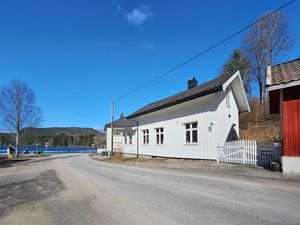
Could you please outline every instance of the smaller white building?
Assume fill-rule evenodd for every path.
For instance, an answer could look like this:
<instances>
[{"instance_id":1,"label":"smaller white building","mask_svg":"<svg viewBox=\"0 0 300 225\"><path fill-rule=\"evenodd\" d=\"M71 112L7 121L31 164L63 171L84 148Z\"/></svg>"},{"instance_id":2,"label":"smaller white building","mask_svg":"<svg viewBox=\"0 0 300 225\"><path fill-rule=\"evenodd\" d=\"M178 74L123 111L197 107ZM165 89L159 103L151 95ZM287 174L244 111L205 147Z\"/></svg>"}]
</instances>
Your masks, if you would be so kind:
<instances>
[{"instance_id":1,"label":"smaller white building","mask_svg":"<svg viewBox=\"0 0 300 225\"><path fill-rule=\"evenodd\" d=\"M188 89L182 92L172 96L147 105L128 116L124 121L130 122L130 126L121 128L116 123L116 131L120 138L116 148L127 154L137 154L153 156L181 158L204 159L208 159L217 160L218 146L223 146L225 142L239 139L239 113L250 111L248 102L239 71L232 75L221 76L215 79L197 86L197 81L194 77L188 81ZM107 142L109 147L109 132L107 132ZM118 133L121 129L122 133Z\"/></svg>"},{"instance_id":2,"label":"smaller white building","mask_svg":"<svg viewBox=\"0 0 300 225\"><path fill-rule=\"evenodd\" d=\"M126 131L128 138L128 143L132 143L132 139L133 135L130 136L130 132L134 132L136 129L136 123L135 123L131 120L127 120L122 113L119 119L113 122L113 150L116 152L121 152L123 148L124 143L127 143L127 139L126 141L124 137L125 130L128 130ZM105 125L104 129L106 133L106 150L111 151L111 134L112 130L111 127L111 123L109 123Z\"/></svg>"}]
</instances>

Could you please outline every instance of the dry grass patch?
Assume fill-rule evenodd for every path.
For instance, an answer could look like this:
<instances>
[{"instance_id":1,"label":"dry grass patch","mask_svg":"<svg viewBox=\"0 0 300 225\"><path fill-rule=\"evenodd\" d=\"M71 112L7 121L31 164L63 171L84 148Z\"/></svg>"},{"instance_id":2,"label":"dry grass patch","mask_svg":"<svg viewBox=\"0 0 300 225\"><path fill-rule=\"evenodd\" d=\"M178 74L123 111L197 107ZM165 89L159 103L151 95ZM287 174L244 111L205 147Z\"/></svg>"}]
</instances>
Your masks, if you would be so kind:
<instances>
[{"instance_id":1,"label":"dry grass patch","mask_svg":"<svg viewBox=\"0 0 300 225\"><path fill-rule=\"evenodd\" d=\"M112 157L104 157L100 154L90 154L90 157L93 159L101 161L116 163L129 163L127 164L136 163L155 163L164 162L168 160L167 158L156 157L146 156L139 156L138 159L136 155L123 154L119 153L115 153Z\"/></svg>"}]
</instances>

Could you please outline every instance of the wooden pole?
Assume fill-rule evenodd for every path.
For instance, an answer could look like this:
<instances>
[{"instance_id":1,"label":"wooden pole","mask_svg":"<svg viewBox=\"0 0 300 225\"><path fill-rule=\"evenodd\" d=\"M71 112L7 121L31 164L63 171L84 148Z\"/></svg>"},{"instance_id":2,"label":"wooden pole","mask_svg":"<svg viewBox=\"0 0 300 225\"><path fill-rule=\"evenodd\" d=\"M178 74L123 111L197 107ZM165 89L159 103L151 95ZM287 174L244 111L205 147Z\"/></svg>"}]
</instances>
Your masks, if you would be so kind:
<instances>
[{"instance_id":1,"label":"wooden pole","mask_svg":"<svg viewBox=\"0 0 300 225\"><path fill-rule=\"evenodd\" d=\"M111 109L111 156L113 156L113 127L114 113L114 102L112 102Z\"/></svg>"}]
</instances>

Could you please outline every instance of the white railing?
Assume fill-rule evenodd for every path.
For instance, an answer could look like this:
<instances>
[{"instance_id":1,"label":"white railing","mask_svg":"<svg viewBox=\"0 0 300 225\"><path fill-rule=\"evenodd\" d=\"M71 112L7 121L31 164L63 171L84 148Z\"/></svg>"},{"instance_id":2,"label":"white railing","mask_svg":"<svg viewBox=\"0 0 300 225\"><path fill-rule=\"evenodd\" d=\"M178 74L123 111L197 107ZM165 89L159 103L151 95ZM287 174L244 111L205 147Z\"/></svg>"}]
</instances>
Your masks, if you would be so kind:
<instances>
[{"instance_id":1,"label":"white railing","mask_svg":"<svg viewBox=\"0 0 300 225\"><path fill-rule=\"evenodd\" d=\"M222 146L218 146L218 155L217 162L223 162L243 164L258 165L266 167L269 167L272 161L279 161L281 154L281 147L277 147L271 142L258 142L255 140L236 140L238 141L227 142Z\"/></svg>"},{"instance_id":2,"label":"white railing","mask_svg":"<svg viewBox=\"0 0 300 225\"><path fill-rule=\"evenodd\" d=\"M218 147L218 156L217 160L223 162L233 163L244 164L253 164L253 165L257 164L257 145L255 140L236 140L238 141L227 142L222 146Z\"/></svg>"}]
</instances>

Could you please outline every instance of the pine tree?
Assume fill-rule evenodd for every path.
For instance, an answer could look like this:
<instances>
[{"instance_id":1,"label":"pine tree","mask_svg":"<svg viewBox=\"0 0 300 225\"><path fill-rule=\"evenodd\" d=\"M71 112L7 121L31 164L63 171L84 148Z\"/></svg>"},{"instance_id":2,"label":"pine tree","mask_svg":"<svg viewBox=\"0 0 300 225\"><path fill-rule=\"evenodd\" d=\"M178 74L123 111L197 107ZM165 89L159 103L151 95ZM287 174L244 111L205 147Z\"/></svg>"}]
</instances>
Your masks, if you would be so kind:
<instances>
[{"instance_id":1,"label":"pine tree","mask_svg":"<svg viewBox=\"0 0 300 225\"><path fill-rule=\"evenodd\" d=\"M244 57L242 55L238 49L234 49L233 53L232 53L227 61L223 66L223 69L221 75L233 75L238 69L240 72L241 76L245 90L248 96L252 95L251 94L251 90L250 85L251 81L250 74L250 62Z\"/></svg>"}]
</instances>

